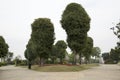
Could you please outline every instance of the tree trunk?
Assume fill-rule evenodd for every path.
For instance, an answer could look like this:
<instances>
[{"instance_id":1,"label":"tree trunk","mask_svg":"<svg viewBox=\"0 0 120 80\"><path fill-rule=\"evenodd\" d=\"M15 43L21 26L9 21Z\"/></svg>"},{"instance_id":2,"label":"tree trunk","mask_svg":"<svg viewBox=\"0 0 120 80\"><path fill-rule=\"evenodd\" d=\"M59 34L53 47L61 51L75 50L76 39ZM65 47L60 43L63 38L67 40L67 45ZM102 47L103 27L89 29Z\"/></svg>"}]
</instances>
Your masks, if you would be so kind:
<instances>
[{"instance_id":1,"label":"tree trunk","mask_svg":"<svg viewBox=\"0 0 120 80\"><path fill-rule=\"evenodd\" d=\"M2 63L2 56L0 56L1 61Z\"/></svg>"},{"instance_id":2,"label":"tree trunk","mask_svg":"<svg viewBox=\"0 0 120 80\"><path fill-rule=\"evenodd\" d=\"M85 64L88 64L88 60L86 58L85 60Z\"/></svg>"},{"instance_id":3,"label":"tree trunk","mask_svg":"<svg viewBox=\"0 0 120 80\"><path fill-rule=\"evenodd\" d=\"M3 57L3 62L5 62L5 57Z\"/></svg>"},{"instance_id":4,"label":"tree trunk","mask_svg":"<svg viewBox=\"0 0 120 80\"><path fill-rule=\"evenodd\" d=\"M44 64L44 59L42 58L40 58L40 61L39 66L43 66Z\"/></svg>"},{"instance_id":5,"label":"tree trunk","mask_svg":"<svg viewBox=\"0 0 120 80\"><path fill-rule=\"evenodd\" d=\"M82 56L81 52L79 57L80 61L80 66L82 63Z\"/></svg>"},{"instance_id":6,"label":"tree trunk","mask_svg":"<svg viewBox=\"0 0 120 80\"><path fill-rule=\"evenodd\" d=\"M64 59L60 58L60 64L63 64L63 60Z\"/></svg>"},{"instance_id":7,"label":"tree trunk","mask_svg":"<svg viewBox=\"0 0 120 80\"><path fill-rule=\"evenodd\" d=\"M73 52L74 56L74 60L73 65L79 65L79 56L76 52L76 51Z\"/></svg>"},{"instance_id":8,"label":"tree trunk","mask_svg":"<svg viewBox=\"0 0 120 80\"><path fill-rule=\"evenodd\" d=\"M31 61L28 61L28 69L31 69Z\"/></svg>"},{"instance_id":9,"label":"tree trunk","mask_svg":"<svg viewBox=\"0 0 120 80\"><path fill-rule=\"evenodd\" d=\"M55 64L55 60L56 59L52 58L52 64Z\"/></svg>"},{"instance_id":10,"label":"tree trunk","mask_svg":"<svg viewBox=\"0 0 120 80\"><path fill-rule=\"evenodd\" d=\"M96 59L96 55L95 58L95 64L97 62Z\"/></svg>"},{"instance_id":11,"label":"tree trunk","mask_svg":"<svg viewBox=\"0 0 120 80\"><path fill-rule=\"evenodd\" d=\"M76 65L76 53L77 52L73 51L73 55L74 53L73 58L73 65Z\"/></svg>"}]
</instances>

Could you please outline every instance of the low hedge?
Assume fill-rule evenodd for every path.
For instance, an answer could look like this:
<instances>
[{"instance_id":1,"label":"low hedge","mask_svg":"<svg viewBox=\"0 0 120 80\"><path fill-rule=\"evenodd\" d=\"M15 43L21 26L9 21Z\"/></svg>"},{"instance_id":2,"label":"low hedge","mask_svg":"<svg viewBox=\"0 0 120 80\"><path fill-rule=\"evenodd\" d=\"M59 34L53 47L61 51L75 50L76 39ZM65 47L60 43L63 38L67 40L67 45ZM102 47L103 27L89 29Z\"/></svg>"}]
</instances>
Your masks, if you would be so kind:
<instances>
[{"instance_id":1,"label":"low hedge","mask_svg":"<svg viewBox=\"0 0 120 80\"><path fill-rule=\"evenodd\" d=\"M8 64L4 62L0 62L0 66L6 66Z\"/></svg>"}]
</instances>

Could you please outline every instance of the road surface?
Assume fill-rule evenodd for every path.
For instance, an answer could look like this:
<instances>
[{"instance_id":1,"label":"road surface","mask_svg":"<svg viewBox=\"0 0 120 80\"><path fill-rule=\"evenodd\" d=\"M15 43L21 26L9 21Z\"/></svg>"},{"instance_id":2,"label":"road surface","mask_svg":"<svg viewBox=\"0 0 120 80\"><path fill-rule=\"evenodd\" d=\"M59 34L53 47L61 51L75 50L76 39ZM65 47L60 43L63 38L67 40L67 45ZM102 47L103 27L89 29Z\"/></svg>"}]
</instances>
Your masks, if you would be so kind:
<instances>
[{"instance_id":1,"label":"road surface","mask_svg":"<svg viewBox=\"0 0 120 80\"><path fill-rule=\"evenodd\" d=\"M0 67L0 80L120 80L120 66L116 65L99 65L101 66L90 69L78 72L36 72L38 71L29 70L25 68L23 68L11 66Z\"/></svg>"}]
</instances>

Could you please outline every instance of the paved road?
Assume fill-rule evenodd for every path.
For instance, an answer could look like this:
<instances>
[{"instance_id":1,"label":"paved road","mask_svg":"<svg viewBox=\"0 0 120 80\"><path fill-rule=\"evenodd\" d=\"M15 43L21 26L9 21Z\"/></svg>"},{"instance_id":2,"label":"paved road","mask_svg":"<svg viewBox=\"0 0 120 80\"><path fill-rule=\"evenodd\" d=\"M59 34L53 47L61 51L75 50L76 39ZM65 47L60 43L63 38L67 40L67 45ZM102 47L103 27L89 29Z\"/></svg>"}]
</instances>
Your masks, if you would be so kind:
<instances>
[{"instance_id":1,"label":"paved road","mask_svg":"<svg viewBox=\"0 0 120 80\"><path fill-rule=\"evenodd\" d=\"M23 68L11 66L0 67L0 80L120 80L120 66L114 65L101 65L100 67L96 67L92 69L82 71L78 72L39 72L30 70Z\"/></svg>"}]
</instances>

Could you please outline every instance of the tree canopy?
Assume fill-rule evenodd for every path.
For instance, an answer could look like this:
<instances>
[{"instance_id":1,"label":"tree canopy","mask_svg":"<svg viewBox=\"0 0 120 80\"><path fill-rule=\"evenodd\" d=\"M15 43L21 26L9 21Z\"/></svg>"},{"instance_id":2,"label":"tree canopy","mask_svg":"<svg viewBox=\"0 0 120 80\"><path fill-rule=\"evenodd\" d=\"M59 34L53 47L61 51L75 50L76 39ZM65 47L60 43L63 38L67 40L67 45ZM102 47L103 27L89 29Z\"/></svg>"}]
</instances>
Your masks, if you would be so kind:
<instances>
[{"instance_id":1,"label":"tree canopy","mask_svg":"<svg viewBox=\"0 0 120 80\"><path fill-rule=\"evenodd\" d=\"M32 41L35 46L35 50L40 59L47 58L52 49L52 46L54 42L55 37L54 36L54 27L50 20L51 19L45 18L37 18L39 19L35 19L35 21L31 24L32 28L32 32L31 37Z\"/></svg>"},{"instance_id":2,"label":"tree canopy","mask_svg":"<svg viewBox=\"0 0 120 80\"><path fill-rule=\"evenodd\" d=\"M68 45L75 55L76 54L81 53L81 52L84 48L86 43L87 37L87 32L89 31L90 27L90 18L85 10L80 4L75 3L72 3L68 4L62 15L62 21L61 19L62 28L66 31L67 35L67 41ZM76 60L75 63L76 65Z\"/></svg>"},{"instance_id":3,"label":"tree canopy","mask_svg":"<svg viewBox=\"0 0 120 80\"><path fill-rule=\"evenodd\" d=\"M7 55L9 46L8 45L5 41L3 37L1 35L0 38L0 57L5 57Z\"/></svg>"},{"instance_id":4,"label":"tree canopy","mask_svg":"<svg viewBox=\"0 0 120 80\"><path fill-rule=\"evenodd\" d=\"M57 51L58 55L58 58L60 58L60 63L63 63L63 58L65 58L65 54L67 46L67 45L63 40L59 40L55 45L56 46L58 53Z\"/></svg>"},{"instance_id":5,"label":"tree canopy","mask_svg":"<svg viewBox=\"0 0 120 80\"><path fill-rule=\"evenodd\" d=\"M86 63L89 61L92 54L93 44L93 39L91 37L87 37L87 41L86 46L83 51L83 54L86 60Z\"/></svg>"}]
</instances>

